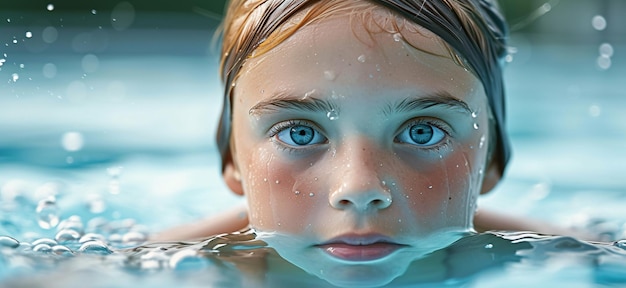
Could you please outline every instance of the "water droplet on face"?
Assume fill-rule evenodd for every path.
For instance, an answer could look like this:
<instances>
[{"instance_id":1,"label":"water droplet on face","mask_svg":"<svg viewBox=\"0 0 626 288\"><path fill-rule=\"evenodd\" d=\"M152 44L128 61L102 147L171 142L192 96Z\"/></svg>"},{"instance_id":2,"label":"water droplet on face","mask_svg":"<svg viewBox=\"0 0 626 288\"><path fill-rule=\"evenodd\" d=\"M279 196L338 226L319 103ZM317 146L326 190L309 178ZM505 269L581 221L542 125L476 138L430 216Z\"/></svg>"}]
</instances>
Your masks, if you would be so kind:
<instances>
[{"instance_id":1,"label":"water droplet on face","mask_svg":"<svg viewBox=\"0 0 626 288\"><path fill-rule=\"evenodd\" d=\"M264 177L263 182L268 182L267 178L265 178Z\"/></svg>"},{"instance_id":2,"label":"water droplet on face","mask_svg":"<svg viewBox=\"0 0 626 288\"><path fill-rule=\"evenodd\" d=\"M362 55L358 56L357 60L361 63L364 63L366 61L366 57L363 53Z\"/></svg>"},{"instance_id":3,"label":"water droplet on face","mask_svg":"<svg viewBox=\"0 0 626 288\"><path fill-rule=\"evenodd\" d=\"M383 186L386 185L386 181L382 180L381 182Z\"/></svg>"},{"instance_id":4,"label":"water droplet on face","mask_svg":"<svg viewBox=\"0 0 626 288\"><path fill-rule=\"evenodd\" d=\"M314 193L312 192L308 194L310 195L308 196L313 197L314 195Z\"/></svg>"},{"instance_id":5,"label":"water droplet on face","mask_svg":"<svg viewBox=\"0 0 626 288\"><path fill-rule=\"evenodd\" d=\"M479 129L479 127L478 123L474 123L473 126L474 129L477 130Z\"/></svg>"},{"instance_id":6,"label":"water droplet on face","mask_svg":"<svg viewBox=\"0 0 626 288\"><path fill-rule=\"evenodd\" d=\"M483 134L480 139L479 146L479 148L483 148L485 141L485 137Z\"/></svg>"},{"instance_id":7,"label":"water droplet on face","mask_svg":"<svg viewBox=\"0 0 626 288\"><path fill-rule=\"evenodd\" d=\"M427 187L429 188L427 189L432 189L434 187L431 185Z\"/></svg>"},{"instance_id":8,"label":"water droplet on face","mask_svg":"<svg viewBox=\"0 0 626 288\"><path fill-rule=\"evenodd\" d=\"M278 180L275 181L276 184L280 184L280 181Z\"/></svg>"},{"instance_id":9,"label":"water droplet on face","mask_svg":"<svg viewBox=\"0 0 626 288\"><path fill-rule=\"evenodd\" d=\"M332 81L336 79L336 73L334 71L330 70L326 70L325 72L324 70L324 78L327 80Z\"/></svg>"},{"instance_id":10,"label":"water droplet on face","mask_svg":"<svg viewBox=\"0 0 626 288\"><path fill-rule=\"evenodd\" d=\"M607 25L606 19L602 16L601 15L597 15L592 18L592 23L591 23L593 28L598 31L602 31L602 30L606 29Z\"/></svg>"},{"instance_id":11,"label":"water droplet on face","mask_svg":"<svg viewBox=\"0 0 626 288\"><path fill-rule=\"evenodd\" d=\"M37 217L39 226L44 229L50 229L57 226L59 222L58 209L57 210L56 200L52 197L48 198L40 201L39 202L36 208Z\"/></svg>"},{"instance_id":12,"label":"water droplet on face","mask_svg":"<svg viewBox=\"0 0 626 288\"><path fill-rule=\"evenodd\" d=\"M477 118L478 114L478 112L477 111L473 111L471 114L472 119L473 118Z\"/></svg>"},{"instance_id":13,"label":"water droplet on face","mask_svg":"<svg viewBox=\"0 0 626 288\"><path fill-rule=\"evenodd\" d=\"M46 7L48 11L53 11L54 9L54 5L52 4L48 4L47 7Z\"/></svg>"},{"instance_id":14,"label":"water droplet on face","mask_svg":"<svg viewBox=\"0 0 626 288\"><path fill-rule=\"evenodd\" d=\"M333 121L338 119L339 117L339 116L336 110L332 109L334 110L328 111L326 115L329 120Z\"/></svg>"},{"instance_id":15,"label":"water droplet on face","mask_svg":"<svg viewBox=\"0 0 626 288\"><path fill-rule=\"evenodd\" d=\"M314 181L318 181L318 177L314 177Z\"/></svg>"},{"instance_id":16,"label":"water droplet on face","mask_svg":"<svg viewBox=\"0 0 626 288\"><path fill-rule=\"evenodd\" d=\"M403 39L403 37L401 33L394 33L393 36L394 41L399 42Z\"/></svg>"},{"instance_id":17,"label":"water droplet on face","mask_svg":"<svg viewBox=\"0 0 626 288\"><path fill-rule=\"evenodd\" d=\"M28 38L32 38L32 36L33 36L31 31L27 31L25 34L25 37Z\"/></svg>"},{"instance_id":18,"label":"water droplet on face","mask_svg":"<svg viewBox=\"0 0 626 288\"><path fill-rule=\"evenodd\" d=\"M301 192L297 190L293 192L296 194L294 195L299 195L300 193Z\"/></svg>"}]
</instances>

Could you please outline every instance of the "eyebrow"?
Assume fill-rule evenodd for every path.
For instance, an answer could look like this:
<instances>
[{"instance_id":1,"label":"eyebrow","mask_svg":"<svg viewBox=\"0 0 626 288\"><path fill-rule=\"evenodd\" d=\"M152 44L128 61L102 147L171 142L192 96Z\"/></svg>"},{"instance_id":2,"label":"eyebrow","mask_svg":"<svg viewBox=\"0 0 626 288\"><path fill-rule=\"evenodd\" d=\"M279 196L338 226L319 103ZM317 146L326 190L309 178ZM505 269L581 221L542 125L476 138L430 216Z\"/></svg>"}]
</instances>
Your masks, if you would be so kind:
<instances>
[{"instance_id":1,"label":"eyebrow","mask_svg":"<svg viewBox=\"0 0 626 288\"><path fill-rule=\"evenodd\" d=\"M382 112L385 116L390 116L397 113L404 113L415 110L421 110L439 106L448 109L457 111L466 114L471 114L472 111L467 103L454 97L446 92L439 92L431 95L406 98L396 103L391 103L384 108Z\"/></svg>"},{"instance_id":2,"label":"eyebrow","mask_svg":"<svg viewBox=\"0 0 626 288\"><path fill-rule=\"evenodd\" d=\"M277 94L268 100L260 102L253 106L249 111L249 115L258 115L272 113L282 109L295 110L314 112L320 112L327 113L331 111L337 111L338 113L339 108L337 104L330 100L322 99L311 96L296 98L282 94Z\"/></svg>"}]
</instances>

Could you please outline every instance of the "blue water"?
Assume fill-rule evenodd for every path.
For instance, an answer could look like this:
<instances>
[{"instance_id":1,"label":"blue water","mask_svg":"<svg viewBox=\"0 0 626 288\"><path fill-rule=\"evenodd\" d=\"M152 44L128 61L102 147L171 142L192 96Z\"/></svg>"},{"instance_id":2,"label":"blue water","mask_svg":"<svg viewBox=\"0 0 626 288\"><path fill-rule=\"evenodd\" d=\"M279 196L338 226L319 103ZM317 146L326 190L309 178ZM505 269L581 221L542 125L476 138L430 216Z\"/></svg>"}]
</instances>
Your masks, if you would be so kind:
<instances>
[{"instance_id":1,"label":"blue water","mask_svg":"<svg viewBox=\"0 0 626 288\"><path fill-rule=\"evenodd\" d=\"M229 193L221 179L213 138L221 100L215 51L209 49L215 21L199 15L138 15L130 29L114 30L108 18L77 26L88 15L59 13L42 21L28 15L0 14L0 59L5 59L0 67L0 286L47 287L112 287L206 287L304 285L319 287L328 284L293 266L285 272L268 271L264 276L239 272L233 264L261 265L265 261L281 261L272 248L246 234L186 243L159 243L142 246L150 233L215 214L243 200ZM427 266L431 277L417 281L426 286L526 287L531 285L581 287L626 284L626 258L621 239L626 239L626 210L622 208L626 195L626 143L626 93L621 87L626 70L625 43L611 43L614 51L608 70L597 65L601 36L574 43L565 43L536 35L514 34L512 40L518 51L507 69L508 116L514 156L504 181L496 190L479 199L480 206L590 232L605 241L591 243L567 237L550 237L527 233L487 233L467 237L426 259L445 259L446 265L434 268L417 263L415 273ZM188 27L167 27L158 21L164 17L188 21ZM55 27L58 33L56 41L43 37L46 27ZM393 283L398 286L414 286L414 282L401 278Z\"/></svg>"}]
</instances>

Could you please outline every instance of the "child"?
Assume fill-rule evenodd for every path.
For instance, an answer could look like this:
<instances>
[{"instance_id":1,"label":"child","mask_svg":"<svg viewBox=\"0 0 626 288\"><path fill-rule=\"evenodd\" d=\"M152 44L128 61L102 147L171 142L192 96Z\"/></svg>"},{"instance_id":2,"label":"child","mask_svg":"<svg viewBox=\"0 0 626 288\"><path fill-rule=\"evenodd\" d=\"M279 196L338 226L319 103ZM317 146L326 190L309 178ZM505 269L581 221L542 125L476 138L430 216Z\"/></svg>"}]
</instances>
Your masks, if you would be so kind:
<instances>
[{"instance_id":1,"label":"child","mask_svg":"<svg viewBox=\"0 0 626 288\"><path fill-rule=\"evenodd\" d=\"M400 274L413 260L450 244L474 229L474 222L483 229L521 229L538 227L522 223L504 223L490 213L475 217L477 195L490 191L500 180L510 156L504 121L504 92L500 61L506 53L507 30L494 2L487 0L331 0L323 1L271 0L232 0L229 5L224 23L222 74L225 85L225 101L217 139L222 158L224 180L233 192L246 197L247 206L206 222L163 233L159 239L192 238L233 231L249 226L259 233L272 232L285 236L266 241L286 259L315 274L323 267L328 271L345 271L329 276L333 283L343 283L348 275L374 273L369 264L384 268L382 285Z\"/></svg>"}]
</instances>

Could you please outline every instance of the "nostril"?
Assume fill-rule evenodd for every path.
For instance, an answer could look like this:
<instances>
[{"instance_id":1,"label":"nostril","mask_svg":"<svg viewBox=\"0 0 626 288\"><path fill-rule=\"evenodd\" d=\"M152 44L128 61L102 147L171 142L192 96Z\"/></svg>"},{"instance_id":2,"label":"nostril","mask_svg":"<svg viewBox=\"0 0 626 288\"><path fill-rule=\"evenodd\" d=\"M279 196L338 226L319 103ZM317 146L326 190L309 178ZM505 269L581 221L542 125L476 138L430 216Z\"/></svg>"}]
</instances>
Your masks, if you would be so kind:
<instances>
[{"instance_id":1,"label":"nostril","mask_svg":"<svg viewBox=\"0 0 626 288\"><path fill-rule=\"evenodd\" d=\"M351 203L350 202L349 200L342 199L344 200L340 200L339 203L340 206L347 206Z\"/></svg>"},{"instance_id":2,"label":"nostril","mask_svg":"<svg viewBox=\"0 0 626 288\"><path fill-rule=\"evenodd\" d=\"M372 201L372 204L375 206L381 206L383 203L383 201L379 199L376 199Z\"/></svg>"}]
</instances>

